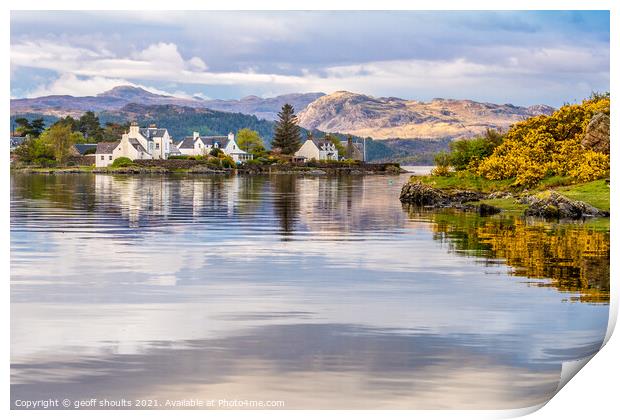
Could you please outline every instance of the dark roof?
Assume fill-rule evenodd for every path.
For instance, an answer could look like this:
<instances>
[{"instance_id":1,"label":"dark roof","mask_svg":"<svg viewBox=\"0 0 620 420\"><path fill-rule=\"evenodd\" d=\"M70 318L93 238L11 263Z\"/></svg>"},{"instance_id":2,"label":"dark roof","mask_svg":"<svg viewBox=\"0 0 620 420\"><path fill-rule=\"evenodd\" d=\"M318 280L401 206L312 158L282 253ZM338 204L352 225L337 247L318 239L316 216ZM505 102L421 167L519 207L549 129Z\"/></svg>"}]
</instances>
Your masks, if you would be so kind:
<instances>
[{"instance_id":1,"label":"dark roof","mask_svg":"<svg viewBox=\"0 0 620 420\"><path fill-rule=\"evenodd\" d=\"M97 143L93 143L91 144L74 144L75 149L76 149L79 154L83 155L88 151L97 148Z\"/></svg>"},{"instance_id":2,"label":"dark roof","mask_svg":"<svg viewBox=\"0 0 620 420\"><path fill-rule=\"evenodd\" d=\"M201 139L203 143L206 147L214 147L216 142L219 148L224 149L228 144L229 140L227 136L200 136L194 139L192 135L184 138L181 142L177 144L177 148L193 148L196 140Z\"/></svg>"},{"instance_id":3,"label":"dark roof","mask_svg":"<svg viewBox=\"0 0 620 420\"><path fill-rule=\"evenodd\" d=\"M28 138L24 136L11 136L10 139L10 145L11 147L15 147L20 145Z\"/></svg>"},{"instance_id":4,"label":"dark roof","mask_svg":"<svg viewBox=\"0 0 620 420\"><path fill-rule=\"evenodd\" d=\"M193 148L194 146L194 144L197 139L195 139L191 136L187 137L185 137L182 141L177 144L178 149L183 148Z\"/></svg>"},{"instance_id":5,"label":"dark roof","mask_svg":"<svg viewBox=\"0 0 620 420\"><path fill-rule=\"evenodd\" d=\"M139 130L141 135L148 139L152 139L155 137L163 137L166 131L166 129L158 128L142 128Z\"/></svg>"},{"instance_id":6,"label":"dark roof","mask_svg":"<svg viewBox=\"0 0 620 420\"><path fill-rule=\"evenodd\" d=\"M137 139L133 138L129 138L129 142L136 150L140 152L147 153L147 152L142 145Z\"/></svg>"},{"instance_id":7,"label":"dark roof","mask_svg":"<svg viewBox=\"0 0 620 420\"><path fill-rule=\"evenodd\" d=\"M320 149L322 149L326 146L335 147L334 143L332 142L321 139L321 140L312 139L311 141Z\"/></svg>"},{"instance_id":8,"label":"dark roof","mask_svg":"<svg viewBox=\"0 0 620 420\"><path fill-rule=\"evenodd\" d=\"M96 152L98 154L111 154L115 148L119 145L120 141L121 140L114 142L103 142L97 143Z\"/></svg>"},{"instance_id":9,"label":"dark roof","mask_svg":"<svg viewBox=\"0 0 620 420\"><path fill-rule=\"evenodd\" d=\"M217 143L219 148L220 148L224 149L228 144L229 140L227 136L201 136L201 138L203 142L206 146L209 146L214 147L214 144Z\"/></svg>"}]
</instances>

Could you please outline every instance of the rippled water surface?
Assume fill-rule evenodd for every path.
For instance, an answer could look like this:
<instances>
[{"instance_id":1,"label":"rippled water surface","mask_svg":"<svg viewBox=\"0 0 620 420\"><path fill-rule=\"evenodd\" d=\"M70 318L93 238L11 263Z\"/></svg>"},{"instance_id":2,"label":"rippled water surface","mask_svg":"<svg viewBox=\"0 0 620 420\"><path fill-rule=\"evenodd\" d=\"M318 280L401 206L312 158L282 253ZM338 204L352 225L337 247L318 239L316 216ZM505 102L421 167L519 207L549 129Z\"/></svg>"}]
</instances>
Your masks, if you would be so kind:
<instances>
[{"instance_id":1,"label":"rippled water surface","mask_svg":"<svg viewBox=\"0 0 620 420\"><path fill-rule=\"evenodd\" d=\"M397 196L407 175L338 178L283 175L263 177L60 175L12 175L11 183L11 399L77 398L282 400L285 408L520 408L547 400L557 387L562 362L592 354L600 346L607 326L609 291L609 229L596 223L555 224L500 215L486 218L463 213L425 211L401 206Z\"/></svg>"}]
</instances>

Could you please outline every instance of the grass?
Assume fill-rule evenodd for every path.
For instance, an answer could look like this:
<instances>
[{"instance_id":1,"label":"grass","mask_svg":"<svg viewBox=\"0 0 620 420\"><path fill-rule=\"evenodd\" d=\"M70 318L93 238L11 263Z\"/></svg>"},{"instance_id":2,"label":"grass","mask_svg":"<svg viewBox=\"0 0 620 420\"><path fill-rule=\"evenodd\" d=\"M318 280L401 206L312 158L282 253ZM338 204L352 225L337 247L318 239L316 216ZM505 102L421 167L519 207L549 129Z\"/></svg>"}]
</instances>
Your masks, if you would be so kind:
<instances>
[{"instance_id":1,"label":"grass","mask_svg":"<svg viewBox=\"0 0 620 420\"><path fill-rule=\"evenodd\" d=\"M610 186L602 179L580 184L563 187L559 187L554 189L559 193L571 199L585 202L595 207L605 211L610 211Z\"/></svg>"},{"instance_id":2,"label":"grass","mask_svg":"<svg viewBox=\"0 0 620 420\"><path fill-rule=\"evenodd\" d=\"M604 179L581 183L574 178L565 176L551 176L542 180L535 186L530 188L530 191L542 193L554 190L570 199L582 201L604 211L610 211L610 191L609 186ZM517 194L525 189L512 186L514 179L500 180L489 180L465 171L459 172L452 172L446 176L427 175L423 176L412 176L410 181L419 181L432 187L444 190L453 190L457 189L479 191L485 193L489 193L501 191L507 191ZM492 205L509 212L523 212L528 205L519 204L513 198L504 198L500 199L493 199L481 200L480 203Z\"/></svg>"},{"instance_id":3,"label":"grass","mask_svg":"<svg viewBox=\"0 0 620 420\"><path fill-rule=\"evenodd\" d=\"M513 179L501 180L489 180L479 176L474 175L467 171L462 171L458 172L452 172L446 176L436 176L432 175L418 176L412 176L411 180L418 181L435 188L447 190L456 189L460 189L480 191L486 193L501 191L507 191L511 190L511 185L514 181Z\"/></svg>"}]
</instances>

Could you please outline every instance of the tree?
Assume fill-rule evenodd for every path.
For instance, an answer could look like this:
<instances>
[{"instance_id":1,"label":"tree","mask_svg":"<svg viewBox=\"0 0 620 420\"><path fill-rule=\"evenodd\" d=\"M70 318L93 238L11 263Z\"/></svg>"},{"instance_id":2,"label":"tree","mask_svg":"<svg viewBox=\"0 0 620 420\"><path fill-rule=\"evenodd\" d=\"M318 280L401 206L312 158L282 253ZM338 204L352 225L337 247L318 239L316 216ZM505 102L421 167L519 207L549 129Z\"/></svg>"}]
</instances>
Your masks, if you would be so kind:
<instances>
[{"instance_id":1,"label":"tree","mask_svg":"<svg viewBox=\"0 0 620 420\"><path fill-rule=\"evenodd\" d=\"M122 137L123 133L128 132L129 128L129 123L119 124L117 123L107 122L103 131L102 141L110 142L118 140Z\"/></svg>"},{"instance_id":2,"label":"tree","mask_svg":"<svg viewBox=\"0 0 620 420\"><path fill-rule=\"evenodd\" d=\"M80 117L77 123L78 130L82 133L85 138L89 140L100 141L103 137L103 130L100 125L99 118L92 111L88 111Z\"/></svg>"},{"instance_id":3,"label":"tree","mask_svg":"<svg viewBox=\"0 0 620 420\"><path fill-rule=\"evenodd\" d=\"M293 106L289 104L285 104L282 109L278 114L279 119L276 123L274 137L272 143L272 149L279 149L284 154L292 155L300 148L301 142L301 132L299 127L297 124L297 118L294 112Z\"/></svg>"},{"instance_id":4,"label":"tree","mask_svg":"<svg viewBox=\"0 0 620 420\"><path fill-rule=\"evenodd\" d=\"M52 126L59 125L66 125L70 127L72 132L73 131L78 131L78 121L71 116L68 116L61 118L52 125Z\"/></svg>"},{"instance_id":5,"label":"tree","mask_svg":"<svg viewBox=\"0 0 620 420\"><path fill-rule=\"evenodd\" d=\"M326 134L325 136L325 140L330 142L334 144L335 147L338 152L338 156L343 158L346 154L346 149L344 145L342 145L340 138L335 135L331 134Z\"/></svg>"},{"instance_id":6,"label":"tree","mask_svg":"<svg viewBox=\"0 0 620 420\"><path fill-rule=\"evenodd\" d=\"M39 162L42 160L49 161L54 159L54 154L52 149L49 144L40 138L30 137L15 149L14 153L18 156L19 160L28 163Z\"/></svg>"},{"instance_id":7,"label":"tree","mask_svg":"<svg viewBox=\"0 0 620 420\"><path fill-rule=\"evenodd\" d=\"M237 143L239 147L249 153L256 155L260 155L264 153L265 149L263 141L260 137L258 132L247 128L241 128L237 133Z\"/></svg>"},{"instance_id":8,"label":"tree","mask_svg":"<svg viewBox=\"0 0 620 420\"><path fill-rule=\"evenodd\" d=\"M70 154L71 146L82 137L80 133L73 133L69 125L54 125L47 130L41 135L40 140L45 143L48 144L52 151L57 162L64 163Z\"/></svg>"},{"instance_id":9,"label":"tree","mask_svg":"<svg viewBox=\"0 0 620 420\"><path fill-rule=\"evenodd\" d=\"M19 135L24 136L38 137L44 129L45 125L44 120L41 118L34 119L31 123L27 118L21 117L15 119L15 123L19 126L15 130Z\"/></svg>"}]
</instances>

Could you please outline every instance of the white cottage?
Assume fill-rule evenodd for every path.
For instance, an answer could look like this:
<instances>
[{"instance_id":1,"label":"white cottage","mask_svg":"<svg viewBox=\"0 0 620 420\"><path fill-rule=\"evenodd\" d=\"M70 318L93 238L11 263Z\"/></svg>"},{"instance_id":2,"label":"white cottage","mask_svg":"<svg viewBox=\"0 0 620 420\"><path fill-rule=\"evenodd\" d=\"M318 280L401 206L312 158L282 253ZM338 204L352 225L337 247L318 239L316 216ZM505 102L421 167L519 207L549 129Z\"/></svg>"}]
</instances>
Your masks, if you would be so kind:
<instances>
[{"instance_id":1,"label":"white cottage","mask_svg":"<svg viewBox=\"0 0 620 420\"><path fill-rule=\"evenodd\" d=\"M123 134L121 140L114 142L106 142L98 143L95 156L97 167L104 167L110 165L117 157L126 157L132 160L141 159L167 159L170 154L176 151L172 144L172 140L166 128L158 128L153 125L147 128L140 128L137 123L132 123L128 133Z\"/></svg>"},{"instance_id":2,"label":"white cottage","mask_svg":"<svg viewBox=\"0 0 620 420\"><path fill-rule=\"evenodd\" d=\"M227 155L231 156L236 163L240 163L252 159L253 155L242 150L237 144L233 133L229 133L228 136L200 136L199 132L194 132L192 136L185 137L182 141L176 144L176 147L182 155L204 155L209 153L214 149L220 149Z\"/></svg>"},{"instance_id":3,"label":"white cottage","mask_svg":"<svg viewBox=\"0 0 620 420\"><path fill-rule=\"evenodd\" d=\"M326 140L316 140L309 137L294 155L296 158L303 158L307 160L313 159L318 160L338 160L338 151L336 148L334 143Z\"/></svg>"}]
</instances>

